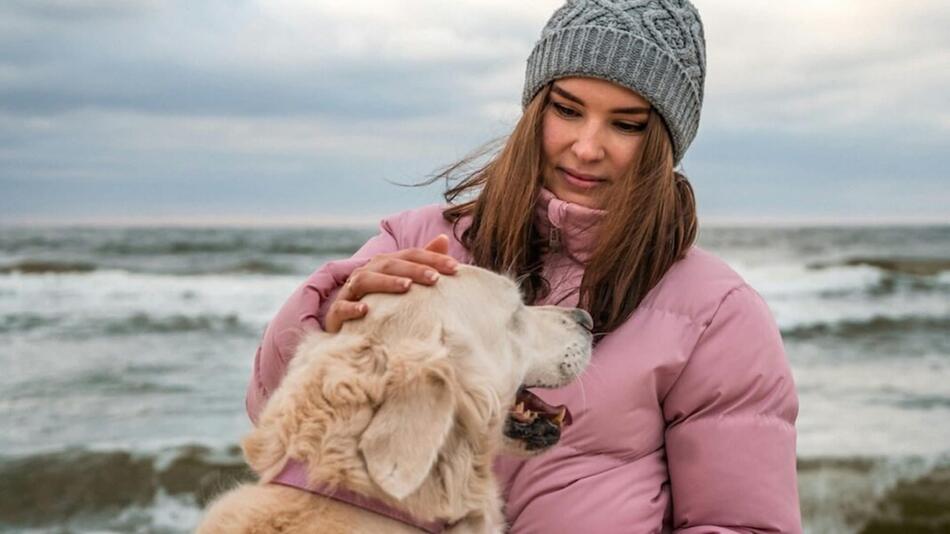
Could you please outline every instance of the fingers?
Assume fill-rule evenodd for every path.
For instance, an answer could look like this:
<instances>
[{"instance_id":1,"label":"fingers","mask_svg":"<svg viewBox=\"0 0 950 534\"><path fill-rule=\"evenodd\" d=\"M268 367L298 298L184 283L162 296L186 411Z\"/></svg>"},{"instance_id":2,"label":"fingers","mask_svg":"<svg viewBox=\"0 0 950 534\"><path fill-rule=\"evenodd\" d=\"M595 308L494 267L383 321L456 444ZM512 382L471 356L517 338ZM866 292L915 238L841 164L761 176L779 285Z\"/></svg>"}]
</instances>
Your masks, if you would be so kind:
<instances>
[{"instance_id":1,"label":"fingers","mask_svg":"<svg viewBox=\"0 0 950 534\"><path fill-rule=\"evenodd\" d=\"M414 248L401 251L395 256L400 259L428 266L444 274L454 274L457 272L458 262L453 258L444 253L438 252L424 248ZM430 244L438 242L434 239Z\"/></svg>"},{"instance_id":2,"label":"fingers","mask_svg":"<svg viewBox=\"0 0 950 534\"><path fill-rule=\"evenodd\" d=\"M375 293L401 293L407 291L414 280L407 276L393 275L370 271L362 270L353 273L344 285L337 298L349 301L356 301L368 294ZM400 265L399 267L389 267L395 270L407 271L412 268ZM428 284L432 283L428 275L424 274L420 276ZM433 271L429 270L437 278L438 274Z\"/></svg>"},{"instance_id":3,"label":"fingers","mask_svg":"<svg viewBox=\"0 0 950 534\"><path fill-rule=\"evenodd\" d=\"M415 283L432 286L442 274L456 274L458 267L458 262L448 254L449 237L441 233L423 247L402 250L391 254L379 254L368 263L351 274L331 304L324 322L325 331L333 333L338 332L344 322L365 316L368 310L366 305L358 301L365 295L375 293L404 293Z\"/></svg>"},{"instance_id":4,"label":"fingers","mask_svg":"<svg viewBox=\"0 0 950 534\"><path fill-rule=\"evenodd\" d=\"M366 314L368 307L363 303L337 299L329 308L325 321L325 331L332 333L338 332L345 321L362 318Z\"/></svg>"},{"instance_id":5,"label":"fingers","mask_svg":"<svg viewBox=\"0 0 950 534\"><path fill-rule=\"evenodd\" d=\"M364 317L368 310L367 305L359 301L363 296L373 293L402 293L407 291L413 283L413 278L388 274L366 270L356 270L347 280L330 306L324 322L324 330L331 333L338 332L343 322ZM400 260L390 259L387 263L387 268L392 272L401 272L413 274L423 281L419 283L432 284L439 276L436 271L410 262Z\"/></svg>"},{"instance_id":6,"label":"fingers","mask_svg":"<svg viewBox=\"0 0 950 534\"><path fill-rule=\"evenodd\" d=\"M439 234L423 247L425 249L434 252L442 254L448 254L449 239L447 235L443 234Z\"/></svg>"}]
</instances>

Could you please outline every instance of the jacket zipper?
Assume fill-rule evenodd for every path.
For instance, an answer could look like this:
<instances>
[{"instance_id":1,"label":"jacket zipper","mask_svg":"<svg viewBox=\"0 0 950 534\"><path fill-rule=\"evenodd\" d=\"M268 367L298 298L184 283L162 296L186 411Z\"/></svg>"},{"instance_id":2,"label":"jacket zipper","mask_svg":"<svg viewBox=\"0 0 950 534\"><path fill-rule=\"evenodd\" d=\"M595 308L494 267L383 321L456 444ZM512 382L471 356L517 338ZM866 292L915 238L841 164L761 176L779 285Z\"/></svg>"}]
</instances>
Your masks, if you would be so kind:
<instances>
[{"instance_id":1,"label":"jacket zipper","mask_svg":"<svg viewBox=\"0 0 950 534\"><path fill-rule=\"evenodd\" d=\"M561 245L561 236L559 227L552 226L549 233L548 245L551 252L559 252Z\"/></svg>"}]
</instances>

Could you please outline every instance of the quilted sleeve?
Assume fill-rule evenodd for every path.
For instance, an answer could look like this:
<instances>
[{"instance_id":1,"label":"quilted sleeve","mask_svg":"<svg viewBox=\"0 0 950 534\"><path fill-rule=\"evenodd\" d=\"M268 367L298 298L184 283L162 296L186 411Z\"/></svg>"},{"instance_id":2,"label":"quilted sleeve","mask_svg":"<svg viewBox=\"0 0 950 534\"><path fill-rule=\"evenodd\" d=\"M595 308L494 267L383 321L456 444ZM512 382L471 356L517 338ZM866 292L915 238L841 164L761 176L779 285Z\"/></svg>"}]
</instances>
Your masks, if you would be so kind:
<instances>
[{"instance_id":1,"label":"quilted sleeve","mask_svg":"<svg viewBox=\"0 0 950 534\"><path fill-rule=\"evenodd\" d=\"M663 401L663 410L667 425L665 438L673 508L673 526L676 533L802 532L796 476L796 422L798 401L791 372L777 327L765 302L750 286L742 285L726 294L693 349L688 361Z\"/></svg>"}]
</instances>

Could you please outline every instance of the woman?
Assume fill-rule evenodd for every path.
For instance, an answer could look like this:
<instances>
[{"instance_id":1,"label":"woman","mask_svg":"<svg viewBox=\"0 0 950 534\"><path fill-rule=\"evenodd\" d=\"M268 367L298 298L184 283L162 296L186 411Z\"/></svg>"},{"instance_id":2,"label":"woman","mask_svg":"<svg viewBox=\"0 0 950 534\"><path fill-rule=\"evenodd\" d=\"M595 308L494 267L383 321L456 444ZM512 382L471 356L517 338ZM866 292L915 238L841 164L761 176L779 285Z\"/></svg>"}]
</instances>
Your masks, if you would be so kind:
<instances>
[{"instance_id":1,"label":"woman","mask_svg":"<svg viewBox=\"0 0 950 534\"><path fill-rule=\"evenodd\" d=\"M321 267L294 293L269 326L259 350L248 395L248 410L253 420L282 375L302 327L338 331L342 323L372 312L359 299L370 292L405 292L412 283L434 284L460 261L518 275L528 302L583 307L593 315L598 340L590 368L581 379L565 389L537 391L548 403L568 405L576 417L555 450L534 459L502 458L495 468L506 494L506 515L512 532L797 532L801 530L796 486L795 423L798 405L792 377L775 323L761 297L722 261L693 245L697 225L693 194L687 179L673 170L697 132L705 69L703 29L696 9L686 0L577 1L556 10L529 58L523 97L524 113L499 154L446 193L450 203L470 193L474 199L445 207L433 206L405 212L383 221L382 230L351 258Z\"/></svg>"}]
</instances>

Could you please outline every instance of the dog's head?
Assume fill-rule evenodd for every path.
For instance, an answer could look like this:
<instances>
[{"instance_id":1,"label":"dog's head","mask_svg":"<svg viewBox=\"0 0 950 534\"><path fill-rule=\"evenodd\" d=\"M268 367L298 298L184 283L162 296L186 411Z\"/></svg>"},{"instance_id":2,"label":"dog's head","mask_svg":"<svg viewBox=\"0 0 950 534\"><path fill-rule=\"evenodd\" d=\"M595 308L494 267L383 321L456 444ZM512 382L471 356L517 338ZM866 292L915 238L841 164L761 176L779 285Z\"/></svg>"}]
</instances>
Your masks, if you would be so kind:
<instances>
[{"instance_id":1,"label":"dog's head","mask_svg":"<svg viewBox=\"0 0 950 534\"><path fill-rule=\"evenodd\" d=\"M379 335L396 343L406 339L422 340L428 359L414 372L405 372L402 366L396 365L390 392L364 434L360 446L374 480L395 495L412 491L424 478L457 423L466 427L465 431L502 440L512 452L535 453L556 444L565 421L564 408L552 408L526 392L525 387L559 387L567 384L582 372L589 361L591 345L590 316L581 310L553 307L532 307L524 305L518 287L511 279L477 267L461 266L457 275L444 277L432 287L414 286L408 294L399 296L375 295L367 301L374 316L348 325L347 329L366 336Z\"/></svg>"},{"instance_id":2,"label":"dog's head","mask_svg":"<svg viewBox=\"0 0 950 534\"><path fill-rule=\"evenodd\" d=\"M580 310L526 306L513 280L480 268L461 266L457 275L443 277L432 287L414 285L406 295L371 294L364 299L371 310L364 319L346 322L338 335L325 335L302 344L277 395L304 379L299 376L320 374L318 403L328 402L338 414L350 409L357 447L371 480L389 495L400 500L421 489L435 466L448 462L488 462L501 443L514 452L538 452L556 443L563 425L570 422L562 408L551 408L526 392L525 387L559 387L567 384L583 371L591 356L590 316ZM244 442L249 462L257 471L250 449L259 448L251 436ZM347 339L351 348L336 353L327 344L345 345ZM491 465L481 465L486 477ZM352 408L363 403L367 410Z\"/></svg>"}]
</instances>

